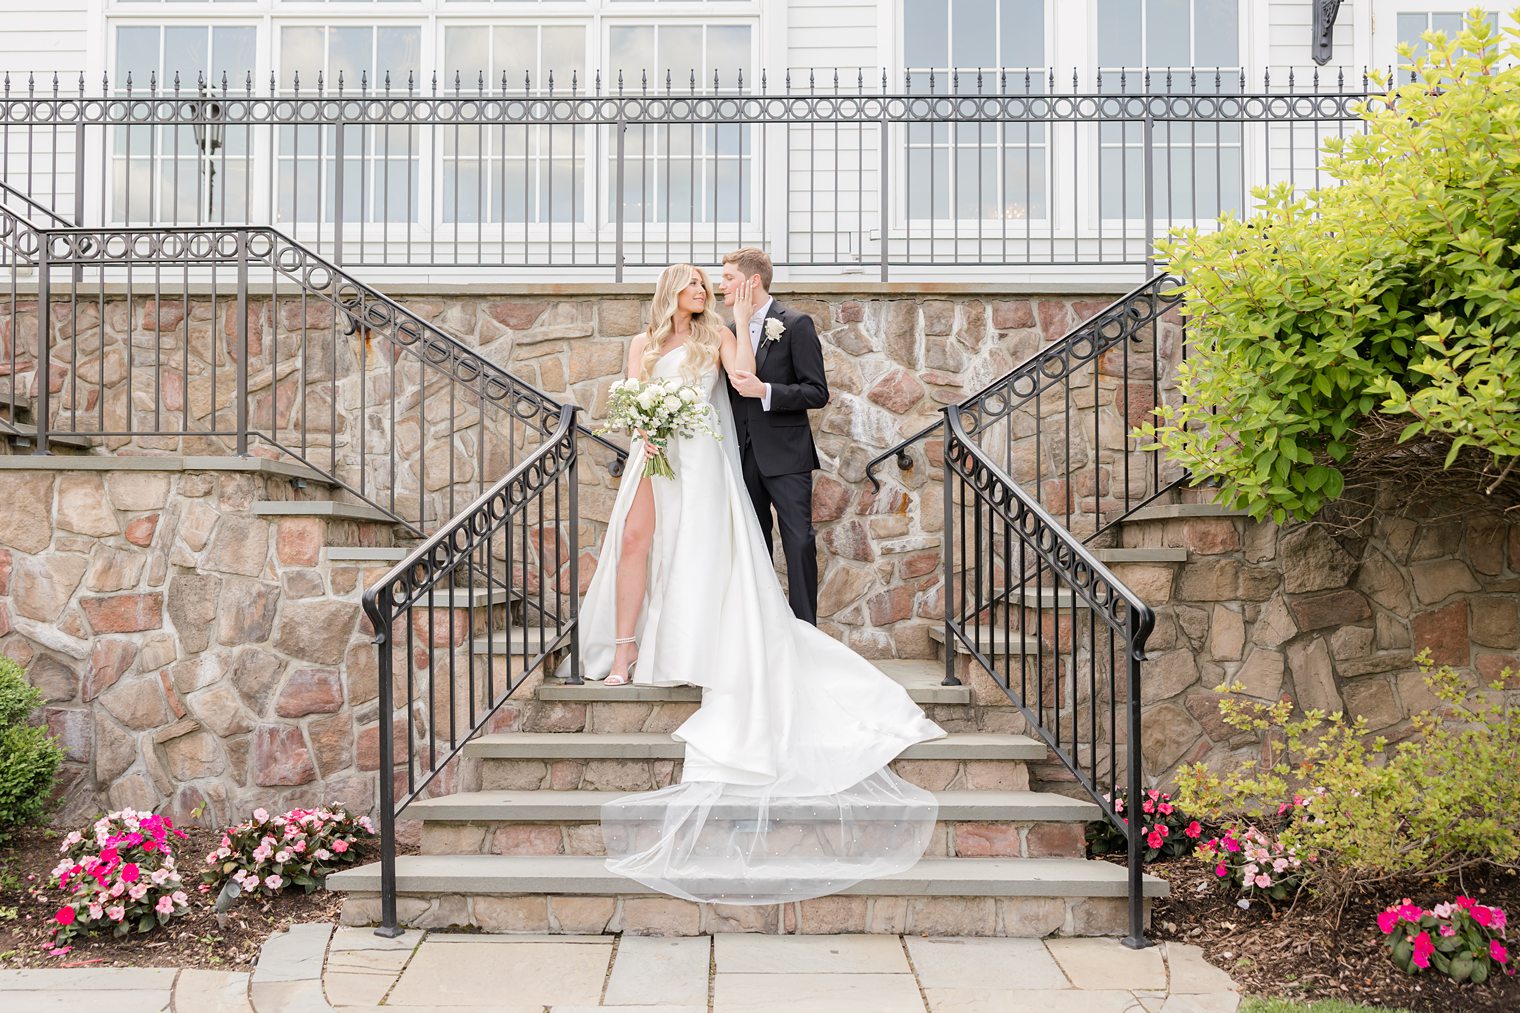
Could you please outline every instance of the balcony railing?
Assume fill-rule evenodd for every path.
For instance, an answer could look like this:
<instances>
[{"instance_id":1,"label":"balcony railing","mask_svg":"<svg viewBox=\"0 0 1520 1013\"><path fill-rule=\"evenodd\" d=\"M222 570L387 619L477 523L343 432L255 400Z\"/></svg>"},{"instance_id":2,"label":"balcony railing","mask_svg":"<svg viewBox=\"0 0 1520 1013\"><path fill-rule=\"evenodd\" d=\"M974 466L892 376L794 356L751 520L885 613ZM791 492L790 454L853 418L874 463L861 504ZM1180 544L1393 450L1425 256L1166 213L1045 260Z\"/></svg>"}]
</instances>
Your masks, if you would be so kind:
<instances>
[{"instance_id":1,"label":"balcony railing","mask_svg":"<svg viewBox=\"0 0 1520 1013\"><path fill-rule=\"evenodd\" d=\"M340 266L462 269L499 278L556 271L584 280L622 280L625 271L685 260L711 264L737 245L764 245L794 278L814 269L884 279L931 276L969 267L1107 267L1138 278L1149 266L1156 238L1174 225L1206 226L1224 211L1248 211L1254 186L1285 181L1302 190L1324 184L1321 144L1361 129L1356 106L1367 94L1365 80L1270 78L1248 87L1238 69L1107 70L1089 79L1023 68L912 73L895 80L859 72L755 83L666 79L655 82L492 82L315 84L106 82L95 93L33 78L3 82L0 159L8 183L87 226L273 225Z\"/></svg>"}]
</instances>

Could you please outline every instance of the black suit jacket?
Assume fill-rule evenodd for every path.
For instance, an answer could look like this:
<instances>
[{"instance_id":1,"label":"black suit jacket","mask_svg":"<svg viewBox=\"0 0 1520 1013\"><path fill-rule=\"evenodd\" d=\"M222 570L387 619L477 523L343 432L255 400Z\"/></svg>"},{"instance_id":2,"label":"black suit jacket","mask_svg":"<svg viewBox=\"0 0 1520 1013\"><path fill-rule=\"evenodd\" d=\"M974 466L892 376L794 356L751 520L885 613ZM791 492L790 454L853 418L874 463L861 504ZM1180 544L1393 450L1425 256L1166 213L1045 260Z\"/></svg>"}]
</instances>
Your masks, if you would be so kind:
<instances>
[{"instance_id":1,"label":"black suit jacket","mask_svg":"<svg viewBox=\"0 0 1520 1013\"><path fill-rule=\"evenodd\" d=\"M761 474L766 477L812 471L820 466L806 412L824 407L829 399L822 349L812 318L773 300L765 319L780 319L785 329L777 341L765 341L764 332L756 356L756 375L771 386L771 411L764 411L761 399L740 396L730 385L729 390L741 453L746 444L750 445ZM736 321L736 338L741 341L749 340L747 322Z\"/></svg>"}]
</instances>

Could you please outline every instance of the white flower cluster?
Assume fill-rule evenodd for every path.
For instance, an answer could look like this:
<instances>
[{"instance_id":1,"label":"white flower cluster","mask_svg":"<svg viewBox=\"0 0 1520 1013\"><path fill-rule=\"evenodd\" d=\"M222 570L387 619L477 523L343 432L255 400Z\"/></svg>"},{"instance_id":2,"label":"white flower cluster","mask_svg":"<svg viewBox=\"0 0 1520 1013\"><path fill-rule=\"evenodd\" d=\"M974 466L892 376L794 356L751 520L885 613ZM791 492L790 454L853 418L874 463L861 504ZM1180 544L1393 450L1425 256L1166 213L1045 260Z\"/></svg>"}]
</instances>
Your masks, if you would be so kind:
<instances>
[{"instance_id":1,"label":"white flower cluster","mask_svg":"<svg viewBox=\"0 0 1520 1013\"><path fill-rule=\"evenodd\" d=\"M614 383L609 396L609 411L606 423L597 433L615 432L643 433L649 442L663 450L673 436L691 437L705 435L721 440L721 435L714 426L713 409L698 389L675 378L656 379L645 382L630 378ZM646 461L644 474L674 477L663 454L653 455Z\"/></svg>"}]
</instances>

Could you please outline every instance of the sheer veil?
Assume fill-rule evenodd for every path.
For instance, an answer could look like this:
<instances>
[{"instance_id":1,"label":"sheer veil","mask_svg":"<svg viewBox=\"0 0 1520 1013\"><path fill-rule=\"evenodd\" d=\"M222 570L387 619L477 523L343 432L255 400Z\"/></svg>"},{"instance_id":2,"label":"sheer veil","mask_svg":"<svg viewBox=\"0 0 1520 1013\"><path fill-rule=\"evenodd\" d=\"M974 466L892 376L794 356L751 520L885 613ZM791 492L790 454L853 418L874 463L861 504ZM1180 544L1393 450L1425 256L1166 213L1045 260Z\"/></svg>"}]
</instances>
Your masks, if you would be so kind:
<instances>
[{"instance_id":1,"label":"sheer veil","mask_svg":"<svg viewBox=\"0 0 1520 1013\"><path fill-rule=\"evenodd\" d=\"M602 806L601 819L608 869L663 893L697 902L759 905L800 901L838 892L866 879L907 871L922 857L932 838L939 810L934 795L897 777L887 766L905 747L943 735L896 684L838 641L793 617L765 550L759 524L745 490L727 378L720 368L711 397L722 434L721 455L712 454L704 508L733 518L721 545L682 546L705 554L704 570L725 572L726 590L714 589L694 606L707 612L717 638L705 644L702 708L674 734L685 745L684 780L663 789L621 797ZM690 455L681 463L686 481L698 482L699 463ZM686 596L685 583L667 586L666 594Z\"/></svg>"}]
</instances>

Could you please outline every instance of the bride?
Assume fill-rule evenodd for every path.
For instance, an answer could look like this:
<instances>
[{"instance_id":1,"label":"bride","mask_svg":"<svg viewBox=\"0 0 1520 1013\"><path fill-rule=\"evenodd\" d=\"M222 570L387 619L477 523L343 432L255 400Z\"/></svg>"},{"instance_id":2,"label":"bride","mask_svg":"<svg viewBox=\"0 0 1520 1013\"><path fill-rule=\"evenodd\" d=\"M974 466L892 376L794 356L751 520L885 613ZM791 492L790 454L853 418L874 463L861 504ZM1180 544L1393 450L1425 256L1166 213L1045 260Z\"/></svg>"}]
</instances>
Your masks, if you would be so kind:
<instances>
[{"instance_id":1,"label":"bride","mask_svg":"<svg viewBox=\"0 0 1520 1013\"><path fill-rule=\"evenodd\" d=\"M611 685L700 686L701 708L673 733L685 746L681 782L660 790L621 798L602 806L608 868L662 892L691 900L761 904L800 900L836 892L865 879L908 869L924 854L938 814L934 796L894 776L887 764L910 745L944 736L897 683L834 639L794 616L772 566L741 476L725 374L755 371L754 351L719 319L706 273L684 263L665 269L655 289L650 328L629 349L628 376L642 380L677 376L703 391L722 437L672 438L662 450L635 438L598 564L582 605L580 647L584 675ZM641 477L647 454L664 453L676 477ZM747 320L754 307L739 305L735 318Z\"/></svg>"}]
</instances>

